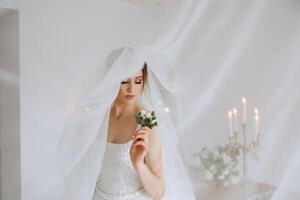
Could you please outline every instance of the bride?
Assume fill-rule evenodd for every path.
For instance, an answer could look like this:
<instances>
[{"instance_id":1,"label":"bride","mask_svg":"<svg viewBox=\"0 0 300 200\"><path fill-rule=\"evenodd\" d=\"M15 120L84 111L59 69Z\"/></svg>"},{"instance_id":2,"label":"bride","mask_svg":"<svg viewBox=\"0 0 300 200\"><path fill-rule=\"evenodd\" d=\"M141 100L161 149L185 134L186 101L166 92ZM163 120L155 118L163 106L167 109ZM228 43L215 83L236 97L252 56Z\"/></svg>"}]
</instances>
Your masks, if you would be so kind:
<instances>
[{"instance_id":1,"label":"bride","mask_svg":"<svg viewBox=\"0 0 300 200\"><path fill-rule=\"evenodd\" d=\"M147 82L147 63L144 67L131 77L121 82L118 95L114 102L110 111L109 119L108 136L105 153L93 200L112 199L151 199L162 199L164 192L164 182L163 173L161 145L159 133L157 128L150 129L146 126L136 130L137 123L134 115L139 111L146 110L137 99L143 91L144 87Z\"/></svg>"},{"instance_id":2,"label":"bride","mask_svg":"<svg viewBox=\"0 0 300 200\"><path fill-rule=\"evenodd\" d=\"M177 150L178 139L176 129L171 118L170 113L165 110L167 101L165 95L172 93L167 80L168 73L164 69L166 57L162 58L158 52L151 53L151 48L139 47L123 47L112 51L105 61L97 69L92 71L82 84L72 108L69 112L57 150L57 162L61 172L61 178L64 184L63 191L63 199L74 200L124 200L128 199L145 200L153 199L176 200L195 200L193 188L185 167ZM138 129L135 114L141 110L154 111L158 125L152 129L145 127Z\"/></svg>"}]
</instances>

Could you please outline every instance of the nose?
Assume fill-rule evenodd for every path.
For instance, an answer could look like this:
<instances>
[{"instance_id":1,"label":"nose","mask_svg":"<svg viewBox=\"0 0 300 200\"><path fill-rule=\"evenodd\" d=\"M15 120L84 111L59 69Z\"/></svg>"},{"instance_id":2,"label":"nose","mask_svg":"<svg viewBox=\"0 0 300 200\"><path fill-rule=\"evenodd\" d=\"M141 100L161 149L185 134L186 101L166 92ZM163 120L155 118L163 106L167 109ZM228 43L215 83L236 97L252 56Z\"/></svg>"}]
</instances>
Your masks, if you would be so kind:
<instances>
[{"instance_id":1,"label":"nose","mask_svg":"<svg viewBox=\"0 0 300 200\"><path fill-rule=\"evenodd\" d=\"M127 92L133 92L133 85L132 80L131 82L130 80L127 88Z\"/></svg>"}]
</instances>

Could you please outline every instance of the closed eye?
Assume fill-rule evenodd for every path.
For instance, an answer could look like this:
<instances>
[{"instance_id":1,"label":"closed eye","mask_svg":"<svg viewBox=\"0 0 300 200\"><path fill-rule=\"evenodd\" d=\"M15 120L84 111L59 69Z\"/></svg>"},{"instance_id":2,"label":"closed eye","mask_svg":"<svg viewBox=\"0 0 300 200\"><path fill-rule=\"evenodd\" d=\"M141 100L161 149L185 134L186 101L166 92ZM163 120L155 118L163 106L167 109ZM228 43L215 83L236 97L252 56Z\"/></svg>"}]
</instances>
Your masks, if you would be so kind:
<instances>
[{"instance_id":1,"label":"closed eye","mask_svg":"<svg viewBox=\"0 0 300 200\"><path fill-rule=\"evenodd\" d=\"M142 80L139 80L134 82L137 84L141 84L142 82Z\"/></svg>"},{"instance_id":2,"label":"closed eye","mask_svg":"<svg viewBox=\"0 0 300 200\"><path fill-rule=\"evenodd\" d=\"M142 84L142 80L137 80L139 81L135 81L136 84ZM122 81L121 84L128 84L128 81Z\"/></svg>"}]
</instances>

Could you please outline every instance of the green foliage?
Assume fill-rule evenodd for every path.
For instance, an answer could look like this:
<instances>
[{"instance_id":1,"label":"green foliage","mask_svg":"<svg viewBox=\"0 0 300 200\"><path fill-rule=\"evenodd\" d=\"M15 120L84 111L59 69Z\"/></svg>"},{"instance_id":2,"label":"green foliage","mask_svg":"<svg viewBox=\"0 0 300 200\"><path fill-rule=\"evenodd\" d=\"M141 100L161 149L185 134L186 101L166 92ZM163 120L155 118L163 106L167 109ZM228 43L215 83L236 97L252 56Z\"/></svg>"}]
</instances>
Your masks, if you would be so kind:
<instances>
[{"instance_id":1,"label":"green foliage","mask_svg":"<svg viewBox=\"0 0 300 200\"><path fill-rule=\"evenodd\" d=\"M144 111L137 112L135 115L136 120L138 124L142 127L145 127L146 126L150 128L151 129L155 127L156 126L158 126L157 119L155 113L155 111L147 112L143 110Z\"/></svg>"}]
</instances>

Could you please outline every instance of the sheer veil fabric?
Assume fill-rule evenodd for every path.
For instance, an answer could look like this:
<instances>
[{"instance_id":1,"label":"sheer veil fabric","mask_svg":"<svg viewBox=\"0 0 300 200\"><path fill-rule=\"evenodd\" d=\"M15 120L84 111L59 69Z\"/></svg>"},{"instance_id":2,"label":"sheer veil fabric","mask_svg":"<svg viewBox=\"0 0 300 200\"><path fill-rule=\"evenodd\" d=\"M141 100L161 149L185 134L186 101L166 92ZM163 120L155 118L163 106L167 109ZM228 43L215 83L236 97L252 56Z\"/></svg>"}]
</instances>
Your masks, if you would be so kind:
<instances>
[{"instance_id":1,"label":"sheer veil fabric","mask_svg":"<svg viewBox=\"0 0 300 200\"><path fill-rule=\"evenodd\" d=\"M56 154L58 164L61 170L61 175L65 184L64 199L81 200L91 200L93 195L100 169L104 153L107 136L108 121L111 105L118 93L121 80L125 79L136 73L142 67L145 62L148 64L148 84L145 89L139 100L147 109L155 110L157 117L163 150L163 166L165 179L166 191L163 200L177 200L187 199L191 200L195 199L193 188L187 172L179 154L177 150L178 139L175 127L169 113L165 111L166 100L164 97L164 92L172 93L172 89L166 80L167 73L164 74L161 68L163 64L159 64L160 60L148 48L138 47L122 47L112 51L100 68L105 69L105 73L99 74L95 71L90 73L79 92L73 107L69 113Z\"/></svg>"}]
</instances>

